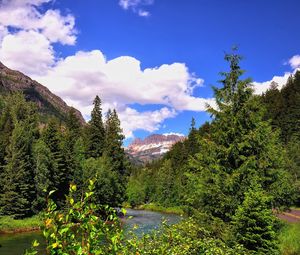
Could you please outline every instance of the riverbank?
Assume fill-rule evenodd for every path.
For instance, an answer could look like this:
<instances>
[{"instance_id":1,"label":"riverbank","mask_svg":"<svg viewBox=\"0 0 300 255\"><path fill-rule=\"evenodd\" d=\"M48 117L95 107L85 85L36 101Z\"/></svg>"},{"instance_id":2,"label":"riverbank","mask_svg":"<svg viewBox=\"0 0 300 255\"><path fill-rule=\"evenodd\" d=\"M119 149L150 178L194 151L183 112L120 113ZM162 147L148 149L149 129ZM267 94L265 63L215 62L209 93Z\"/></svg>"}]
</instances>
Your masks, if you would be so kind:
<instances>
[{"instance_id":1,"label":"riverbank","mask_svg":"<svg viewBox=\"0 0 300 255\"><path fill-rule=\"evenodd\" d=\"M29 218L19 219L14 219L10 216L6 216L0 217L0 234L17 233L28 232L35 231L39 230L41 225L42 225L42 220L40 216L36 215Z\"/></svg>"},{"instance_id":2,"label":"riverbank","mask_svg":"<svg viewBox=\"0 0 300 255\"><path fill-rule=\"evenodd\" d=\"M136 206L136 207L130 209L141 210L146 210L163 213L168 214L173 214L180 215L180 216L184 215L184 212L182 208L180 207L166 207L152 203L148 203L150 204L145 204ZM126 204L123 206L126 208L130 208L130 206Z\"/></svg>"}]
</instances>

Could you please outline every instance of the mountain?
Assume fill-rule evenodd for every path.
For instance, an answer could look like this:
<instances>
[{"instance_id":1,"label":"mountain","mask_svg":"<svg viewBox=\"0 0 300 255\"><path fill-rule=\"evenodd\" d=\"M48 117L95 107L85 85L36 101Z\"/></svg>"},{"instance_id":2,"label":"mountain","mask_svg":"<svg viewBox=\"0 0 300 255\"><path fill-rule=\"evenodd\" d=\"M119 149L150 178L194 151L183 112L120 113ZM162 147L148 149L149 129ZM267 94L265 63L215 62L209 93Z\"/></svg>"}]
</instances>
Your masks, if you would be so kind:
<instances>
[{"instance_id":1,"label":"mountain","mask_svg":"<svg viewBox=\"0 0 300 255\"><path fill-rule=\"evenodd\" d=\"M12 70L7 67L0 62L0 94L5 94L11 92L15 92L19 91L23 93L28 101L36 102L40 113L43 118L47 118L50 116L54 116L58 118L64 122L67 114L71 108L59 97L52 93L49 89L37 82L33 80L29 77L18 71ZM79 111L75 109L76 114L82 124L86 122Z\"/></svg>"},{"instance_id":2,"label":"mountain","mask_svg":"<svg viewBox=\"0 0 300 255\"><path fill-rule=\"evenodd\" d=\"M138 138L133 141L126 149L127 153L133 162L140 164L142 164L159 158L168 151L169 151L174 144L185 139L185 137L181 135L171 134L154 134L147 137L143 140Z\"/></svg>"}]
</instances>

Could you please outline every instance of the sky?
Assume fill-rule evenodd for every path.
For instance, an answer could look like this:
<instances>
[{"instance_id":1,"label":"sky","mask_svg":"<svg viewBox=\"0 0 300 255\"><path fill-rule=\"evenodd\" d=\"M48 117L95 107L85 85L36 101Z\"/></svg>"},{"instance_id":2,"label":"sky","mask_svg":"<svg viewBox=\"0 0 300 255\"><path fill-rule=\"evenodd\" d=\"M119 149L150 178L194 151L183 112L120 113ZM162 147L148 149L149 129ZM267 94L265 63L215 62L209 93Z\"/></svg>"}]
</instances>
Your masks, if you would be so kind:
<instances>
[{"instance_id":1,"label":"sky","mask_svg":"<svg viewBox=\"0 0 300 255\"><path fill-rule=\"evenodd\" d=\"M142 138L153 133L178 133L187 135L193 116L198 127L211 117L205 112L207 104L214 105L212 86L219 86L220 71L228 71L228 66L224 59L224 52L230 52L231 46L238 46L243 59L241 66L246 72L245 77L252 77L255 93L260 94L267 90L272 80L277 82L280 87L285 84L288 77L300 67L300 48L299 17L300 1L296 0L132 0L0 0L0 61L8 67L21 71L44 85L68 103L81 111L85 119L89 120L94 96L99 95L102 100L103 114L111 107L117 110L126 139L125 145L138 136Z\"/></svg>"}]
</instances>

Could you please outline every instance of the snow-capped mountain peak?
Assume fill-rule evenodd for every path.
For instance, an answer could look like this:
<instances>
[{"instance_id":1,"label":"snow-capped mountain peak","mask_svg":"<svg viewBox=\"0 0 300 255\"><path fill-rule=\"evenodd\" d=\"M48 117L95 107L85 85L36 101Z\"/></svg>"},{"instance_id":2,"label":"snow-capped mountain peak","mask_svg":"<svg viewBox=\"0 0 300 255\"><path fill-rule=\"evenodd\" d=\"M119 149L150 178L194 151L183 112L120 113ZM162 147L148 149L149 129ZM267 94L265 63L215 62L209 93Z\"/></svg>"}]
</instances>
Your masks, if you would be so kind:
<instances>
[{"instance_id":1,"label":"snow-capped mountain peak","mask_svg":"<svg viewBox=\"0 0 300 255\"><path fill-rule=\"evenodd\" d=\"M147 162L160 157L165 153L169 151L172 146L177 142L181 141L185 139L184 135L175 133L170 133L166 134L154 134L147 137L143 140L139 138L135 139L128 147L126 150L129 155L134 159L137 161L143 162Z\"/></svg>"}]
</instances>

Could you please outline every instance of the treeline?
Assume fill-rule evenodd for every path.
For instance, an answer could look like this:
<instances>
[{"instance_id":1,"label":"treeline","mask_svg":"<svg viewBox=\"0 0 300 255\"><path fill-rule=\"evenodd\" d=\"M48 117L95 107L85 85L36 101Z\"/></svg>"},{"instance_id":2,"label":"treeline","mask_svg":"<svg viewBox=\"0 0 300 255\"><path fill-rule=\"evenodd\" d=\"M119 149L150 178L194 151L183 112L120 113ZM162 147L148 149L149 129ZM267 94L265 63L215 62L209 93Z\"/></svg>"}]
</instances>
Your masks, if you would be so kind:
<instances>
[{"instance_id":1,"label":"treeline","mask_svg":"<svg viewBox=\"0 0 300 255\"><path fill-rule=\"evenodd\" d=\"M70 183L78 183L78 197L86 188L90 179L96 179L96 186L95 203L100 204L107 204L113 206L119 205L124 201L125 177L128 172L129 165L122 147L123 136L116 110L109 110L104 121L102 117L101 100L97 95L94 101L94 107L91 114L91 121L82 127L73 108L69 112L65 123L61 123L58 119L52 118L47 124L41 124L38 120L37 108L34 104L26 101L23 95L18 93L0 97L0 215L10 215L16 218L23 218L37 213L45 208L48 191L56 190L51 198L62 208L65 203L65 197L68 193Z\"/></svg>"},{"instance_id":2,"label":"treeline","mask_svg":"<svg viewBox=\"0 0 300 255\"><path fill-rule=\"evenodd\" d=\"M294 204L299 196L299 182L297 187L296 181L299 176L299 135L300 93L299 72L290 78L286 86L280 92L274 87L262 96L254 96L251 84L251 79L240 79L244 72L239 65L241 57L234 53L225 56L225 60L229 62L230 70L222 73L221 88L214 87L217 108L208 107L208 111L212 117L212 121L197 129L193 119L188 137L185 141L175 144L171 150L160 160L136 170L131 174L127 188L128 200L132 206L151 202L164 206L180 206L185 209L187 213L197 219L199 226L204 227L215 236L226 242L237 242L249 250L261 254L278 254L277 238L278 224L271 209L284 209ZM277 97L281 98L280 104Z\"/></svg>"}]
</instances>

